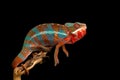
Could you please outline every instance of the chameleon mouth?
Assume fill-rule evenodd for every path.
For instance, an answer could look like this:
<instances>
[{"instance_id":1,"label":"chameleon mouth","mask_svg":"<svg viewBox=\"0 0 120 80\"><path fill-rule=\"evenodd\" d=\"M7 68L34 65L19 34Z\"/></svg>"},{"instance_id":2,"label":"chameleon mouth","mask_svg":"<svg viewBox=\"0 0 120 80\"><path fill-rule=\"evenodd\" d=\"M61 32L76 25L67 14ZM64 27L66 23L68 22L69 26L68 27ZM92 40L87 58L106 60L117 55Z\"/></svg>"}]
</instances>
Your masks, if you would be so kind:
<instances>
[{"instance_id":1,"label":"chameleon mouth","mask_svg":"<svg viewBox=\"0 0 120 80\"><path fill-rule=\"evenodd\" d=\"M72 33L72 40L71 38L72 42L73 43L74 43L79 40L83 37L84 37L84 36L86 33L86 29L85 28L81 28L77 30Z\"/></svg>"}]
</instances>

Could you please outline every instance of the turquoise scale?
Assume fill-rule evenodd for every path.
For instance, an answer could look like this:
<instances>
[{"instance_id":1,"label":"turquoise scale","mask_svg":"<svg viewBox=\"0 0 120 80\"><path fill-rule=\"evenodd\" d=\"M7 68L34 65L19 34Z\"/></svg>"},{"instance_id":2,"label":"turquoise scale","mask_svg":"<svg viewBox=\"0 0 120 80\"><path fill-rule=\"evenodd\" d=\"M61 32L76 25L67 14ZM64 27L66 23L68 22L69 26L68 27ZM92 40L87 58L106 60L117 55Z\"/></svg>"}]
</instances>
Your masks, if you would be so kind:
<instances>
[{"instance_id":1,"label":"turquoise scale","mask_svg":"<svg viewBox=\"0 0 120 80\"><path fill-rule=\"evenodd\" d=\"M61 28L63 27L60 27L58 35L60 39L61 37L62 39L66 37L67 36L66 32ZM66 34L66 35L65 36L65 34Z\"/></svg>"},{"instance_id":2,"label":"turquoise scale","mask_svg":"<svg viewBox=\"0 0 120 80\"><path fill-rule=\"evenodd\" d=\"M43 45L45 45L44 40L42 38L42 34L41 34L37 36L36 36L42 44ZM40 33L38 29L36 27L31 30L34 32L36 33L34 34L39 34ZM38 43L34 41L37 45Z\"/></svg>"},{"instance_id":3,"label":"turquoise scale","mask_svg":"<svg viewBox=\"0 0 120 80\"><path fill-rule=\"evenodd\" d=\"M24 61L25 59L26 58L22 55L24 54L19 53L18 56L18 57Z\"/></svg>"},{"instance_id":4,"label":"turquoise scale","mask_svg":"<svg viewBox=\"0 0 120 80\"><path fill-rule=\"evenodd\" d=\"M33 38L32 40L31 37L27 35L25 39L25 40L29 41L30 40L33 42L35 42ZM30 44L26 43L24 43L23 47L30 47Z\"/></svg>"}]
</instances>

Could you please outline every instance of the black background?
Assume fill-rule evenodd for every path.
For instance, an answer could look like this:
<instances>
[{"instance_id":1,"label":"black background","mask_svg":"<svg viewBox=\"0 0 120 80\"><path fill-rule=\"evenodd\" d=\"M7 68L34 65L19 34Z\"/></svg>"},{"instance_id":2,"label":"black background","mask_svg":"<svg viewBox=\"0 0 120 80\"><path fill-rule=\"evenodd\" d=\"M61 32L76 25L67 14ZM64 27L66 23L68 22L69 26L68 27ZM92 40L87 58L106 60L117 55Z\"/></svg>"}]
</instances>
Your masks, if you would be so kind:
<instances>
[{"instance_id":1,"label":"black background","mask_svg":"<svg viewBox=\"0 0 120 80\"><path fill-rule=\"evenodd\" d=\"M69 52L69 57L67 58L63 52L61 48L59 52L59 57L60 63L58 66L54 67L54 62L53 58L54 48L47 54L51 57L48 59L46 59L44 63L36 65L30 72L29 76L25 75L22 76L22 80L57 80L55 79L60 80L71 79L78 80L83 78L86 79L91 79L100 78L104 76L105 76L103 70L104 65L100 65L102 60L100 57L101 55L100 51L98 51L98 44L96 40L97 40L99 31L98 26L100 26L99 19L101 19L102 18L98 15L100 11L95 9L94 7L90 7L88 4L89 8L77 6L75 7L76 8L67 6L69 8L58 8L53 10L53 8L48 9L44 8L38 8L36 9L31 7L29 8L24 8L19 7L15 8L11 7L3 10L1 17L2 17L2 23L0 24L3 24L1 31L1 37L2 43L1 41L2 51L1 55L2 59L1 62L0 62L2 66L1 70L2 78L1 80L12 80L12 72L13 70L11 66L12 61L20 51L22 47L24 39L28 31L32 28L39 24L48 23L58 23L63 24L67 22L77 22L86 23L87 27L87 33L85 37L79 41L72 45L66 45L66 47Z\"/></svg>"}]
</instances>

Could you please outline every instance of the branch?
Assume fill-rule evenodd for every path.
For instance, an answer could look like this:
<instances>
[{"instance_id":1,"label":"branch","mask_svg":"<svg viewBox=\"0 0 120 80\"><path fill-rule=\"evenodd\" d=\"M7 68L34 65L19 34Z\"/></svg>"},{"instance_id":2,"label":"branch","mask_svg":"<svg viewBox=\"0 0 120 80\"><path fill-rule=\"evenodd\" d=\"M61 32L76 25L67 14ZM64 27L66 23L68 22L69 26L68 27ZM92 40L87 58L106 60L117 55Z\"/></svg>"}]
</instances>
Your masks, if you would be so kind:
<instances>
[{"instance_id":1,"label":"branch","mask_svg":"<svg viewBox=\"0 0 120 80\"><path fill-rule=\"evenodd\" d=\"M48 52L40 52L40 53L36 55L37 54L33 55L33 58L25 62L26 63L22 65L26 68L26 70L21 66L20 67L16 67L13 72L13 80L21 80L21 76L27 72L25 71L27 70L28 71L32 69L36 64L41 63L44 57L46 57L46 53Z\"/></svg>"}]
</instances>

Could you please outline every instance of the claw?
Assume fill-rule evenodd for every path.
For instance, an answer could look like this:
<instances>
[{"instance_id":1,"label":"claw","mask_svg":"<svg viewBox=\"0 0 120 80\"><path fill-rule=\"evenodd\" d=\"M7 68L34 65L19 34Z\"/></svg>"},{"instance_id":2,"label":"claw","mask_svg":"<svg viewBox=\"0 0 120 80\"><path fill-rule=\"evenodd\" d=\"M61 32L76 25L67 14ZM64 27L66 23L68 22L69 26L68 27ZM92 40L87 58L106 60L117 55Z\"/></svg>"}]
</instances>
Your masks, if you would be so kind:
<instances>
[{"instance_id":1,"label":"claw","mask_svg":"<svg viewBox=\"0 0 120 80\"><path fill-rule=\"evenodd\" d=\"M59 60L57 59L55 62L54 66L57 66L59 64Z\"/></svg>"},{"instance_id":2,"label":"claw","mask_svg":"<svg viewBox=\"0 0 120 80\"><path fill-rule=\"evenodd\" d=\"M63 45L62 48L67 57L69 57L69 53L65 47L65 45Z\"/></svg>"},{"instance_id":3,"label":"claw","mask_svg":"<svg viewBox=\"0 0 120 80\"><path fill-rule=\"evenodd\" d=\"M29 72L26 67L22 64L21 65L25 71L25 74L29 75Z\"/></svg>"}]
</instances>

